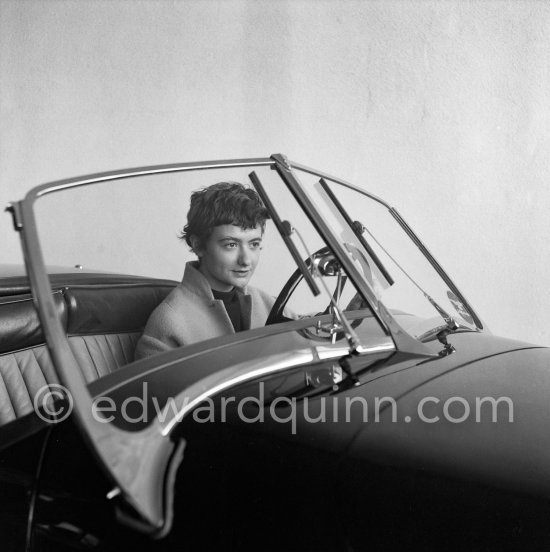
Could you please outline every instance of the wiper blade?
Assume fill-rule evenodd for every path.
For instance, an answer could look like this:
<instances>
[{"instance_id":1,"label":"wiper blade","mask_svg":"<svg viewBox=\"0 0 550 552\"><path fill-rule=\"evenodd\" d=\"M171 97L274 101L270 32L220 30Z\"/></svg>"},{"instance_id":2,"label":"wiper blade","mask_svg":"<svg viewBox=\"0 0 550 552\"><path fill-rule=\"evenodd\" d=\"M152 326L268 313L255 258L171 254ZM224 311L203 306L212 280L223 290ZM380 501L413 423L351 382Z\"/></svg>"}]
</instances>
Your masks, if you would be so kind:
<instances>
[{"instance_id":1,"label":"wiper blade","mask_svg":"<svg viewBox=\"0 0 550 552\"><path fill-rule=\"evenodd\" d=\"M382 250L393 262L406 277L423 295L430 303L446 323L446 328L451 332L459 328L457 322L418 284L388 251L384 247L368 229L358 221L352 223L348 216L347 219L364 247L368 248L369 254L372 256L370 248L364 239L358 235L360 225L361 227L361 233L367 231L369 234ZM328 193L332 193L325 182L321 179L320 183ZM382 274L393 284L394 282L386 271ZM338 204L338 200L332 195L333 199L339 208L343 208ZM382 271L383 265L377 263L377 267ZM376 256L372 260L380 262Z\"/></svg>"},{"instance_id":2,"label":"wiper blade","mask_svg":"<svg viewBox=\"0 0 550 552\"><path fill-rule=\"evenodd\" d=\"M318 296L320 291L307 266L301 257L294 243L290 237L293 232L293 226L287 221L282 221L274 207L261 182L254 171L248 175L250 179L265 206L271 214L272 219L283 239L293 258L300 270L304 278L308 284L314 296Z\"/></svg>"},{"instance_id":3,"label":"wiper blade","mask_svg":"<svg viewBox=\"0 0 550 552\"><path fill-rule=\"evenodd\" d=\"M320 178L319 183L329 198L334 204L343 218L350 227L361 244L368 253L379 270L390 286L394 285L394 281L393 279L375 252L370 245L365 239L363 235L365 228L359 221L353 221L348 214L327 183L324 178Z\"/></svg>"}]
</instances>

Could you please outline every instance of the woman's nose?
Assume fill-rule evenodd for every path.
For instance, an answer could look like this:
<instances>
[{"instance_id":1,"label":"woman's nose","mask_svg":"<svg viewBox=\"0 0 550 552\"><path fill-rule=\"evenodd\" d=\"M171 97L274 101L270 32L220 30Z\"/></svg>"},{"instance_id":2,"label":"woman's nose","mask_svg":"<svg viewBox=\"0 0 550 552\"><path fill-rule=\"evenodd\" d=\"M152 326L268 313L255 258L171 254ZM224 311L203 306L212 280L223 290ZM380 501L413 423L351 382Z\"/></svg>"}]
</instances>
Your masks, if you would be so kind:
<instances>
[{"instance_id":1,"label":"woman's nose","mask_svg":"<svg viewBox=\"0 0 550 552\"><path fill-rule=\"evenodd\" d=\"M244 248L240 248L239 253L238 261L240 265L246 266L246 265L250 264L250 253L247 249L247 248L242 247Z\"/></svg>"}]
</instances>

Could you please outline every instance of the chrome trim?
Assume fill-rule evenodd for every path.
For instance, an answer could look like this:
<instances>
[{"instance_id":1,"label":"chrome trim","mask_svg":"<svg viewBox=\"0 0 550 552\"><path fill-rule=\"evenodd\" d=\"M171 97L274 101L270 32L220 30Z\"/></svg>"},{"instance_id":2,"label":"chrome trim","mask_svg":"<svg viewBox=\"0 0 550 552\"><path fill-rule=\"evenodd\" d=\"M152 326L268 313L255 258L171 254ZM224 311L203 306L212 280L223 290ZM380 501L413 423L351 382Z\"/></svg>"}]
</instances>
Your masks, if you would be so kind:
<instances>
[{"instance_id":1,"label":"chrome trim","mask_svg":"<svg viewBox=\"0 0 550 552\"><path fill-rule=\"evenodd\" d=\"M391 206L381 198L357 186L352 184L349 182L306 166L298 163L290 162L293 169L297 169L312 175L321 177L327 179L351 189L359 192L367 196L377 202L383 205L389 209Z\"/></svg>"},{"instance_id":2,"label":"chrome trim","mask_svg":"<svg viewBox=\"0 0 550 552\"><path fill-rule=\"evenodd\" d=\"M257 166L267 166L275 164L273 160L269 158L251 158L249 159L243 159L197 162L181 163L140 167L91 174L78 177L49 182L32 188L25 196L25 201L29 200L34 201L44 195L66 189L95 183L149 175L176 172L225 168L231 168Z\"/></svg>"},{"instance_id":3,"label":"chrome trim","mask_svg":"<svg viewBox=\"0 0 550 552\"><path fill-rule=\"evenodd\" d=\"M355 349L358 354L371 354L376 353L396 351L397 350L396 346L392 344L391 345L382 345L375 347L366 346L360 345Z\"/></svg>"},{"instance_id":4,"label":"chrome trim","mask_svg":"<svg viewBox=\"0 0 550 552\"><path fill-rule=\"evenodd\" d=\"M162 436L168 436L190 411L206 399L242 383L264 376L283 372L293 368L313 362L315 358L312 348L311 349L273 355L263 358L260 367L256 358L230 368L225 369L210 375L194 383L176 397L176 401L184 403L171 420L166 423L161 431Z\"/></svg>"},{"instance_id":5,"label":"chrome trim","mask_svg":"<svg viewBox=\"0 0 550 552\"><path fill-rule=\"evenodd\" d=\"M259 367L257 359L253 359L240 364L214 373L192 384L176 397L177 402L183 401L183 406L178 411L163 427L160 433L164 436L168 436L179 423L197 406L206 399L231 388L260 377L279 373L315 362L336 358L340 358L349 354L348 347L329 348L322 345L314 348L272 355L263 359ZM362 347L360 353L365 354L374 354L384 352L393 352L397 349L389 337L389 342L370 347Z\"/></svg>"},{"instance_id":6,"label":"chrome trim","mask_svg":"<svg viewBox=\"0 0 550 552\"><path fill-rule=\"evenodd\" d=\"M323 346L314 347L320 360L326 360L336 358L340 358L349 354L349 348L345 347L331 348ZM372 346L364 346L360 345L357 350L358 353L363 354L374 354L386 352L393 352L397 349L392 341L381 344Z\"/></svg>"}]
</instances>

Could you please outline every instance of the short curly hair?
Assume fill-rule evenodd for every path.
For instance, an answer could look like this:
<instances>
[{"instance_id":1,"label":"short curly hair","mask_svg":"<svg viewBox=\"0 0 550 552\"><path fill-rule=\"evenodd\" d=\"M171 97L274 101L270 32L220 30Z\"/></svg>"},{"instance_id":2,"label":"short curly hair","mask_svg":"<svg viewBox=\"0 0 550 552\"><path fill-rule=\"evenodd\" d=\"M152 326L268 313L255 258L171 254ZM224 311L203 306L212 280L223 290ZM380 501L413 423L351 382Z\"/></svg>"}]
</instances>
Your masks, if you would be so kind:
<instances>
[{"instance_id":1,"label":"short curly hair","mask_svg":"<svg viewBox=\"0 0 550 552\"><path fill-rule=\"evenodd\" d=\"M223 181L193 192L191 195L190 206L187 216L187 223L178 237L183 240L193 249L191 237L195 235L202 247L211 234L215 226L230 224L238 226L244 229L255 228L260 225L263 233L266 219L270 218L268 213L256 191L237 182Z\"/></svg>"}]
</instances>

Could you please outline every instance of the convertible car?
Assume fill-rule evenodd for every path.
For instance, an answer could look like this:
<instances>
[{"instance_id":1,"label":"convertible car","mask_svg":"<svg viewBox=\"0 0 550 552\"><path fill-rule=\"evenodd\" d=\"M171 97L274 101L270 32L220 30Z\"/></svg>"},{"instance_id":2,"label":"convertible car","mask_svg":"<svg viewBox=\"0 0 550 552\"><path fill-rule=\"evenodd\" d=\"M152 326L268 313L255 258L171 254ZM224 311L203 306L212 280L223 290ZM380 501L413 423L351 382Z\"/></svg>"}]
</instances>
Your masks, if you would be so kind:
<instances>
[{"instance_id":1,"label":"convertible car","mask_svg":"<svg viewBox=\"0 0 550 552\"><path fill-rule=\"evenodd\" d=\"M22 244L26 270L2 265L0 297L0 543L1 551L156 550L549 550L550 539L550 354L547 348L493 336L465 297L396 210L363 188L276 155L270 157L143 167L91 175L40 185L7 208ZM150 314L180 282L185 262L194 257L177 237L185 222L191 192L218 181L238 181L256 189L269 213L260 261L251 283L275 297L266 325L136 359L133 353Z\"/></svg>"}]
</instances>

